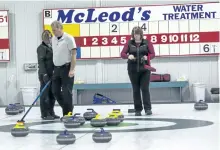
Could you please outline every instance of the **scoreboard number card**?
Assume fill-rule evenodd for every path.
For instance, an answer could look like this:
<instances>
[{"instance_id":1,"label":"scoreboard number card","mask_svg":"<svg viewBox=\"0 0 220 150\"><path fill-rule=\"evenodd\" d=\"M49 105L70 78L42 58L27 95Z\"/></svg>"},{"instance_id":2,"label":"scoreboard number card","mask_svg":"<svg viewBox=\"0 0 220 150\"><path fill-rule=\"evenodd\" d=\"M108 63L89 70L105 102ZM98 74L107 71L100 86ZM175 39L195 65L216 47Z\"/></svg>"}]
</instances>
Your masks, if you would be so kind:
<instances>
[{"instance_id":1,"label":"scoreboard number card","mask_svg":"<svg viewBox=\"0 0 220 150\"><path fill-rule=\"evenodd\" d=\"M123 47L131 38L131 32L133 27L140 26L144 33L144 38L152 42L155 48L156 56L177 56L200 55L204 55L209 56L214 55L218 55L219 51L219 34L220 26L218 24L220 17L220 3L199 3L197 4L155 6L146 6L124 7L76 9L44 9L44 29L52 30L50 26L53 21L57 20L63 23L64 31L74 37L78 46L77 51L77 59L99 59L120 58L120 53Z\"/></svg>"},{"instance_id":2,"label":"scoreboard number card","mask_svg":"<svg viewBox=\"0 0 220 150\"><path fill-rule=\"evenodd\" d=\"M8 15L8 11L4 10L0 10L0 62L6 62L10 61L10 56L9 39L9 27L8 24L9 26L8 18L9 20Z\"/></svg>"}]
</instances>

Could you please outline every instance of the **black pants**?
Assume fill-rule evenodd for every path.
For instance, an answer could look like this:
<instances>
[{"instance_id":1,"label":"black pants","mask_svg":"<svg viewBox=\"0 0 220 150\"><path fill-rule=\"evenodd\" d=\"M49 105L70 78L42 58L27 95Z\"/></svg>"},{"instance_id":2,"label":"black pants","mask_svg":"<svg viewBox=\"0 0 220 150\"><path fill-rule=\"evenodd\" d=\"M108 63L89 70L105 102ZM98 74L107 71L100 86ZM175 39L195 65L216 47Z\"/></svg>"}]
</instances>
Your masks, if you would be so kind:
<instances>
[{"instance_id":1,"label":"black pants","mask_svg":"<svg viewBox=\"0 0 220 150\"><path fill-rule=\"evenodd\" d=\"M150 76L151 72L147 70L145 71L139 72L131 71L133 72L129 71L128 74L132 85L133 91L133 96L135 111L142 111L143 109L141 98L141 92L142 90L142 95L145 112L147 110L151 110L150 92L149 90Z\"/></svg>"},{"instance_id":2,"label":"black pants","mask_svg":"<svg viewBox=\"0 0 220 150\"><path fill-rule=\"evenodd\" d=\"M52 115L52 117L55 113L54 112L55 99L52 92L52 86L50 83L46 89L45 89L40 98L40 104L41 116L43 117L47 117L45 116ZM44 87L45 87L46 83L44 83L43 78L42 76L39 77L40 83L40 90L41 92Z\"/></svg>"},{"instance_id":3,"label":"black pants","mask_svg":"<svg viewBox=\"0 0 220 150\"><path fill-rule=\"evenodd\" d=\"M62 108L63 112L63 116L68 114L68 113L73 111L72 93L73 86L74 82L74 77L71 78L67 75L69 75L70 68L70 64L67 64L60 67L55 67L54 69L53 78L53 82L52 86L54 95L59 104Z\"/></svg>"}]
</instances>

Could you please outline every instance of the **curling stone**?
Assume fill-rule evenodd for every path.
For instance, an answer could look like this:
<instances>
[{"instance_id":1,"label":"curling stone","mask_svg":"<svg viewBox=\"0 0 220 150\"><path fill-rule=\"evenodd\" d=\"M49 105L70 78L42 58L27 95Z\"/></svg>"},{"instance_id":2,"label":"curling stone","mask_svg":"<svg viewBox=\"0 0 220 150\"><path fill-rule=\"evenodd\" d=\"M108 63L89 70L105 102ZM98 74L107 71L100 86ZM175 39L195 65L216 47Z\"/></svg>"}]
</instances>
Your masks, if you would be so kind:
<instances>
[{"instance_id":1,"label":"curling stone","mask_svg":"<svg viewBox=\"0 0 220 150\"><path fill-rule=\"evenodd\" d=\"M71 111L70 113L69 111L69 113L61 118L61 121L65 122L65 121L73 116Z\"/></svg>"},{"instance_id":2,"label":"curling stone","mask_svg":"<svg viewBox=\"0 0 220 150\"><path fill-rule=\"evenodd\" d=\"M80 124L81 125L85 124L85 118L81 116L77 116L81 114L78 113L74 115L76 116L75 117L79 120Z\"/></svg>"},{"instance_id":3,"label":"curling stone","mask_svg":"<svg viewBox=\"0 0 220 150\"><path fill-rule=\"evenodd\" d=\"M19 109L19 113L21 113L25 111L25 107L23 106L19 103L15 103L15 104Z\"/></svg>"},{"instance_id":4,"label":"curling stone","mask_svg":"<svg viewBox=\"0 0 220 150\"><path fill-rule=\"evenodd\" d=\"M29 130L26 126L25 128L25 125L23 121L18 121L16 125L11 129L11 135L15 137L24 137L28 135L29 134Z\"/></svg>"},{"instance_id":5,"label":"curling stone","mask_svg":"<svg viewBox=\"0 0 220 150\"><path fill-rule=\"evenodd\" d=\"M107 143L111 141L112 139L112 134L110 132L104 131L104 130L102 127L100 132L95 132L92 136L93 141L97 143Z\"/></svg>"},{"instance_id":6,"label":"curling stone","mask_svg":"<svg viewBox=\"0 0 220 150\"><path fill-rule=\"evenodd\" d=\"M121 121L122 123L124 120L124 116L121 112L120 109L113 109L112 114L116 114Z\"/></svg>"},{"instance_id":7,"label":"curling stone","mask_svg":"<svg viewBox=\"0 0 220 150\"><path fill-rule=\"evenodd\" d=\"M84 116L85 120L87 120L87 121L92 119L96 117L97 113L98 112L96 112L92 109L87 109L88 111L83 114L83 118Z\"/></svg>"},{"instance_id":8,"label":"curling stone","mask_svg":"<svg viewBox=\"0 0 220 150\"><path fill-rule=\"evenodd\" d=\"M57 143L61 145L66 145L75 143L76 139L75 135L71 133L67 133L69 132L66 130L65 131L60 133L56 138Z\"/></svg>"},{"instance_id":9,"label":"curling stone","mask_svg":"<svg viewBox=\"0 0 220 150\"><path fill-rule=\"evenodd\" d=\"M19 114L20 110L19 107L18 107L14 104L9 104L5 109L5 113L8 115L15 115Z\"/></svg>"},{"instance_id":10,"label":"curling stone","mask_svg":"<svg viewBox=\"0 0 220 150\"><path fill-rule=\"evenodd\" d=\"M78 118L76 116L76 114L70 118L68 118L68 119L64 121L64 126L67 128L76 128L80 127L81 123L80 123Z\"/></svg>"},{"instance_id":11,"label":"curling stone","mask_svg":"<svg viewBox=\"0 0 220 150\"><path fill-rule=\"evenodd\" d=\"M109 114L109 115L106 119L108 127L109 126L116 126L120 124L121 123L121 119L119 118L118 117L116 114L113 113Z\"/></svg>"},{"instance_id":12,"label":"curling stone","mask_svg":"<svg viewBox=\"0 0 220 150\"><path fill-rule=\"evenodd\" d=\"M102 119L98 113L95 118L92 119L90 123L92 125L90 126L97 127L104 127L105 126L107 122L106 123L106 119L103 118Z\"/></svg>"},{"instance_id":13,"label":"curling stone","mask_svg":"<svg viewBox=\"0 0 220 150\"><path fill-rule=\"evenodd\" d=\"M194 109L199 110L204 110L208 109L208 104L206 103L202 100L199 101L194 104Z\"/></svg>"}]
</instances>

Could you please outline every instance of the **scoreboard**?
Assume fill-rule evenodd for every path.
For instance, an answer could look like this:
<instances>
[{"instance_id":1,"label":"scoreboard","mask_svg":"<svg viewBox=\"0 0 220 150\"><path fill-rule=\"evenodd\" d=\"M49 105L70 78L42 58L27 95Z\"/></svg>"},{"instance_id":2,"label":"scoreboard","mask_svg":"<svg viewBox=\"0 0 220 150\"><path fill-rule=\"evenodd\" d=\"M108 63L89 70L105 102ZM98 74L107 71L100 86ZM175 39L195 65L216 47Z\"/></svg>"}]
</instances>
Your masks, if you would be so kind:
<instances>
[{"instance_id":1,"label":"scoreboard","mask_svg":"<svg viewBox=\"0 0 220 150\"><path fill-rule=\"evenodd\" d=\"M220 19L220 3L200 3L196 4L173 5L143 6L102 8L66 9L45 9L43 14L44 29L52 30L50 26L53 21L57 20L63 23L64 31L74 36L78 47L77 52L77 59L96 59L119 58L123 46L131 37L131 31L134 26L140 26L144 33L144 38L150 40L154 45L156 56L177 56L200 55L204 55L208 56L213 55L218 55L219 51L219 33L220 27L219 23Z\"/></svg>"},{"instance_id":2,"label":"scoreboard","mask_svg":"<svg viewBox=\"0 0 220 150\"><path fill-rule=\"evenodd\" d=\"M8 15L8 11L3 11L3 10L1 11L0 9L0 62L5 62L10 61L10 57L9 40L9 30Z\"/></svg>"}]
</instances>

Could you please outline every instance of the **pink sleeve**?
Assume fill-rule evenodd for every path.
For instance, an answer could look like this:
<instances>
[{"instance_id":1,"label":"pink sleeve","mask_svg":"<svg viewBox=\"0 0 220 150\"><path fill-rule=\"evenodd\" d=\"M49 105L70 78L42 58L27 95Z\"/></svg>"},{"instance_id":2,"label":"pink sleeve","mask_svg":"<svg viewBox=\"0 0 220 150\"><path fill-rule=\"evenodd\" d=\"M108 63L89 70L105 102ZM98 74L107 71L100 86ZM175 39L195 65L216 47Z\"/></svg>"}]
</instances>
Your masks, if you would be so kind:
<instances>
[{"instance_id":1,"label":"pink sleeve","mask_svg":"<svg viewBox=\"0 0 220 150\"><path fill-rule=\"evenodd\" d=\"M128 54L127 56L128 50L128 43L126 43L123 48L121 54L121 58L126 59L128 58Z\"/></svg>"},{"instance_id":2,"label":"pink sleeve","mask_svg":"<svg viewBox=\"0 0 220 150\"><path fill-rule=\"evenodd\" d=\"M155 57L155 53L153 45L150 41L148 43L148 47L149 51L150 59L154 59Z\"/></svg>"}]
</instances>

